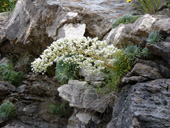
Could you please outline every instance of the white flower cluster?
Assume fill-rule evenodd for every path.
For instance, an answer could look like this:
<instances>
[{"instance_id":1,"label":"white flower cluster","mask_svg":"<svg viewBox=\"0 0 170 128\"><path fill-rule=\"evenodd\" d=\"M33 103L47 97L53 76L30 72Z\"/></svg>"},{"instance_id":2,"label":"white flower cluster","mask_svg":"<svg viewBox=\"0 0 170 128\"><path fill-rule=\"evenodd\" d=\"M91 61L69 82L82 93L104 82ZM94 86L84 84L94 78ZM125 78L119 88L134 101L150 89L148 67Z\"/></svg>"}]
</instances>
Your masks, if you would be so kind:
<instances>
[{"instance_id":1,"label":"white flower cluster","mask_svg":"<svg viewBox=\"0 0 170 128\"><path fill-rule=\"evenodd\" d=\"M48 67L52 65L54 64L52 63L62 60L65 62L73 62L78 64L80 68L85 68L92 72L98 72L104 69L105 69L106 66L111 67L112 67L113 61L114 61L113 56L116 51L118 51L118 49L113 45L109 45L105 42L107 41L99 41L98 38L90 39L92 38L81 37L83 38L62 38L52 43L51 46L47 47L39 58L35 59L35 61L31 63L32 71L38 73L45 73ZM69 58L64 56L68 56L69 54Z\"/></svg>"}]
</instances>

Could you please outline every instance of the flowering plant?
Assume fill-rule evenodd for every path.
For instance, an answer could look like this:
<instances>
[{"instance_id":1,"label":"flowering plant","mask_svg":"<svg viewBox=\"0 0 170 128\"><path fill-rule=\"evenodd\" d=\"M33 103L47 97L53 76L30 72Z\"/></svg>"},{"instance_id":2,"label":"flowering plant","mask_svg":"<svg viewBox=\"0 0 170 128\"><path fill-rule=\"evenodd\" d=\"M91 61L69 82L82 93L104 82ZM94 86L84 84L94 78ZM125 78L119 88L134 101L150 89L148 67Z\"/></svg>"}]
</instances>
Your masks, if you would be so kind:
<instances>
[{"instance_id":1,"label":"flowering plant","mask_svg":"<svg viewBox=\"0 0 170 128\"><path fill-rule=\"evenodd\" d=\"M99 41L98 38L90 39L92 38L88 38L82 37L84 38L62 38L58 40L53 42L42 54L39 58L35 59L35 61L31 63L31 65L33 72L40 73L44 74L49 66L53 65L54 62L58 62L62 60L63 60L63 62L71 63L75 63L76 62L79 66L79 68L85 68L92 73L97 72L99 72L107 67L112 68L114 68L114 64L113 66L114 61L113 56L115 52L119 51L113 44L109 45L105 42L107 41ZM64 57L67 56L69 57Z\"/></svg>"}]
</instances>

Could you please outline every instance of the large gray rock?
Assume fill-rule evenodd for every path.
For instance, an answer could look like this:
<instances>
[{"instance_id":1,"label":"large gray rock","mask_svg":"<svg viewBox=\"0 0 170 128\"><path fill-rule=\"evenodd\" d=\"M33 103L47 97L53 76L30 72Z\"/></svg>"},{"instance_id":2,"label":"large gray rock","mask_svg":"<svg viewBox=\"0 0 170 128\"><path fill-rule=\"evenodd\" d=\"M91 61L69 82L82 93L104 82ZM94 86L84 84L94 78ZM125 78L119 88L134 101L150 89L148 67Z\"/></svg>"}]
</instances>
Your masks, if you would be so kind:
<instances>
[{"instance_id":1,"label":"large gray rock","mask_svg":"<svg viewBox=\"0 0 170 128\"><path fill-rule=\"evenodd\" d=\"M3 44L1 48L1 53L8 53L10 52L19 54L27 52L35 56L40 55L43 50L55 40L67 36L84 36L82 35L93 37L97 37L102 39L105 34L112 28L112 21L119 16L125 14L124 10L128 10L129 14L131 9L129 5L124 0L119 1L115 0L111 1L104 0L94 1L86 0L78 1L78 3L74 0L65 1L61 0L56 1L54 0L30 0L24 1L22 0L18 0L15 8L11 15L9 20L4 28L5 28L5 35L6 43L4 40L0 41ZM114 11L120 8L119 11Z\"/></svg>"},{"instance_id":2,"label":"large gray rock","mask_svg":"<svg viewBox=\"0 0 170 128\"><path fill-rule=\"evenodd\" d=\"M167 34L169 34L170 33L170 29L168 25L170 20L170 18L168 17L159 15L157 16L146 14L145 15L136 20L136 22L132 24L121 24L116 28L112 29L105 38L106 39L108 43L112 43L119 47L125 46L129 44L134 45L141 45L147 42L145 42L149 35L152 31L161 31Z\"/></svg>"},{"instance_id":3,"label":"large gray rock","mask_svg":"<svg viewBox=\"0 0 170 128\"><path fill-rule=\"evenodd\" d=\"M113 108L113 113L111 122L108 124L107 128L136 128L134 127L143 128L169 128L170 126L170 109L169 111L170 105L170 89L169 91L170 85L170 79L159 79L157 80L156 80L144 83L139 83L133 86L129 87L129 86L124 88L119 95L119 99L116 102L114 107Z\"/></svg>"},{"instance_id":4,"label":"large gray rock","mask_svg":"<svg viewBox=\"0 0 170 128\"><path fill-rule=\"evenodd\" d=\"M87 82L83 81L73 80L71 80L68 82L69 83L58 88L59 94L61 97L69 102L70 106L75 107L81 109L93 110L98 112L103 113L108 106L109 102L109 97L107 98L103 96L96 94L96 92L88 87L87 84Z\"/></svg>"}]
</instances>

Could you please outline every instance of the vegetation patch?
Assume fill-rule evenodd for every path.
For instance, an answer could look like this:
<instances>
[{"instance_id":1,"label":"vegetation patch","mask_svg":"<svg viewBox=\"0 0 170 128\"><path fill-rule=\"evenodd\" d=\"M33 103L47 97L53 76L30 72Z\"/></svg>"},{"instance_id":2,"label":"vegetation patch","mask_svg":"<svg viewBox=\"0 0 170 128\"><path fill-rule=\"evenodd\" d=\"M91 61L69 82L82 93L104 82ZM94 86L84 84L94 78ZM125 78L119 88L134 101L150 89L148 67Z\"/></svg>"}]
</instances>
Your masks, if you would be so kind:
<instances>
[{"instance_id":1,"label":"vegetation patch","mask_svg":"<svg viewBox=\"0 0 170 128\"><path fill-rule=\"evenodd\" d=\"M113 22L113 28L115 28L121 24L135 23L134 22L141 16L137 15L138 16L130 15L124 15L120 17Z\"/></svg>"},{"instance_id":2,"label":"vegetation patch","mask_svg":"<svg viewBox=\"0 0 170 128\"><path fill-rule=\"evenodd\" d=\"M78 70L79 72L78 64L77 64L74 62L65 62L62 60L58 62L57 61L56 68L56 77L59 83L61 84L65 84L67 83L69 79L78 79Z\"/></svg>"},{"instance_id":3,"label":"vegetation patch","mask_svg":"<svg viewBox=\"0 0 170 128\"><path fill-rule=\"evenodd\" d=\"M121 79L131 68L136 62L137 58L141 57L145 57L149 54L147 48L142 48L135 46L128 46L124 49L117 49L113 44L109 45L108 45L106 41L100 41L96 38L92 39L83 37L85 38L79 38L67 39L69 38L60 39L52 44L44 51L42 55L33 62L32 63L32 70L35 72L44 74L47 70L47 68L53 64L53 62L57 62L56 71L56 75L58 79L61 78L64 82L68 81L69 78L75 78L77 77L77 73L79 68L83 68L87 70L88 72L92 74L96 72L104 74L106 76L104 81L105 87L103 88L98 88L102 90L106 90L104 92L116 91Z\"/></svg>"},{"instance_id":4,"label":"vegetation patch","mask_svg":"<svg viewBox=\"0 0 170 128\"><path fill-rule=\"evenodd\" d=\"M16 114L16 108L15 107L11 102L7 101L8 102L3 102L5 103L1 104L0 109L0 118L1 120L5 120L5 121L15 116Z\"/></svg>"},{"instance_id":5,"label":"vegetation patch","mask_svg":"<svg viewBox=\"0 0 170 128\"><path fill-rule=\"evenodd\" d=\"M156 31L150 33L148 38L147 41L148 44L153 44L159 42L163 40L162 36Z\"/></svg>"},{"instance_id":6,"label":"vegetation patch","mask_svg":"<svg viewBox=\"0 0 170 128\"><path fill-rule=\"evenodd\" d=\"M0 65L0 75L3 80L7 81L16 86L19 86L23 79L24 78L22 73L20 72L16 72L14 69L13 65L11 64L7 64L5 65Z\"/></svg>"},{"instance_id":7,"label":"vegetation patch","mask_svg":"<svg viewBox=\"0 0 170 128\"><path fill-rule=\"evenodd\" d=\"M160 2L162 1L158 0L137 0L137 1L133 3L133 5L135 8L136 9L141 12L145 14L146 13L151 14L155 14L158 10L160 7ZM130 2L132 0L127 0L127 2Z\"/></svg>"},{"instance_id":8,"label":"vegetation patch","mask_svg":"<svg viewBox=\"0 0 170 128\"><path fill-rule=\"evenodd\" d=\"M56 115L60 118L65 118L69 116L70 114L70 109L67 101L62 101L62 103L58 104L53 104L49 105L49 109L51 114Z\"/></svg>"},{"instance_id":9,"label":"vegetation patch","mask_svg":"<svg viewBox=\"0 0 170 128\"><path fill-rule=\"evenodd\" d=\"M0 12L12 12L15 7L15 3L16 5L17 0L1 0L0 5Z\"/></svg>"}]
</instances>

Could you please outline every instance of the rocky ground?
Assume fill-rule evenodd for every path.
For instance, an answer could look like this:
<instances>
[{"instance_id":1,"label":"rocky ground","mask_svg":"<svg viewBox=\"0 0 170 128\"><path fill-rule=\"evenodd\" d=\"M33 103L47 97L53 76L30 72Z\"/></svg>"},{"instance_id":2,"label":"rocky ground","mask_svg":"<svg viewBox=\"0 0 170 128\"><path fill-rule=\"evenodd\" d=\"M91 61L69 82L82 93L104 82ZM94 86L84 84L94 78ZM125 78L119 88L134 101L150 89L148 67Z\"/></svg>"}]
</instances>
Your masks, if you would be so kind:
<instances>
[{"instance_id":1,"label":"rocky ground","mask_svg":"<svg viewBox=\"0 0 170 128\"><path fill-rule=\"evenodd\" d=\"M130 4L123 0L73 0L66 1L54 0L26 0L28 1L18 0L16 7L10 15L6 13L0 14L0 64L8 62L5 58L12 54L18 60L15 67L16 70L24 72L24 81L17 87L7 82L0 81L0 104L8 99L16 106L17 112L16 117L8 121L0 121L0 127L5 128L89 128L170 128L170 60L170 24L169 9L163 4L159 14L169 14L167 15L145 15L140 18L133 24L122 24L112 30L112 23L116 18L125 14L133 14ZM121 83L121 91L117 94L114 93L103 96L96 94L94 90L90 89L86 86L89 83L93 85L100 85L103 78L99 75L90 75L82 69L79 74L87 81L71 80L66 84L62 86L58 84L55 78L35 74L30 71L30 64L35 57L39 56L44 49L53 41L63 37L69 37L71 36L85 36L96 37L107 40L108 44L112 43L116 43L119 48L124 44L126 39L126 44L140 45L142 47L146 46L152 55L152 57L145 60L139 59L131 71L122 78ZM62 118L50 113L50 104L62 104L61 98L65 99L68 103L68 115ZM155 44L146 44L149 33L156 30L160 32L165 40Z\"/></svg>"}]
</instances>

